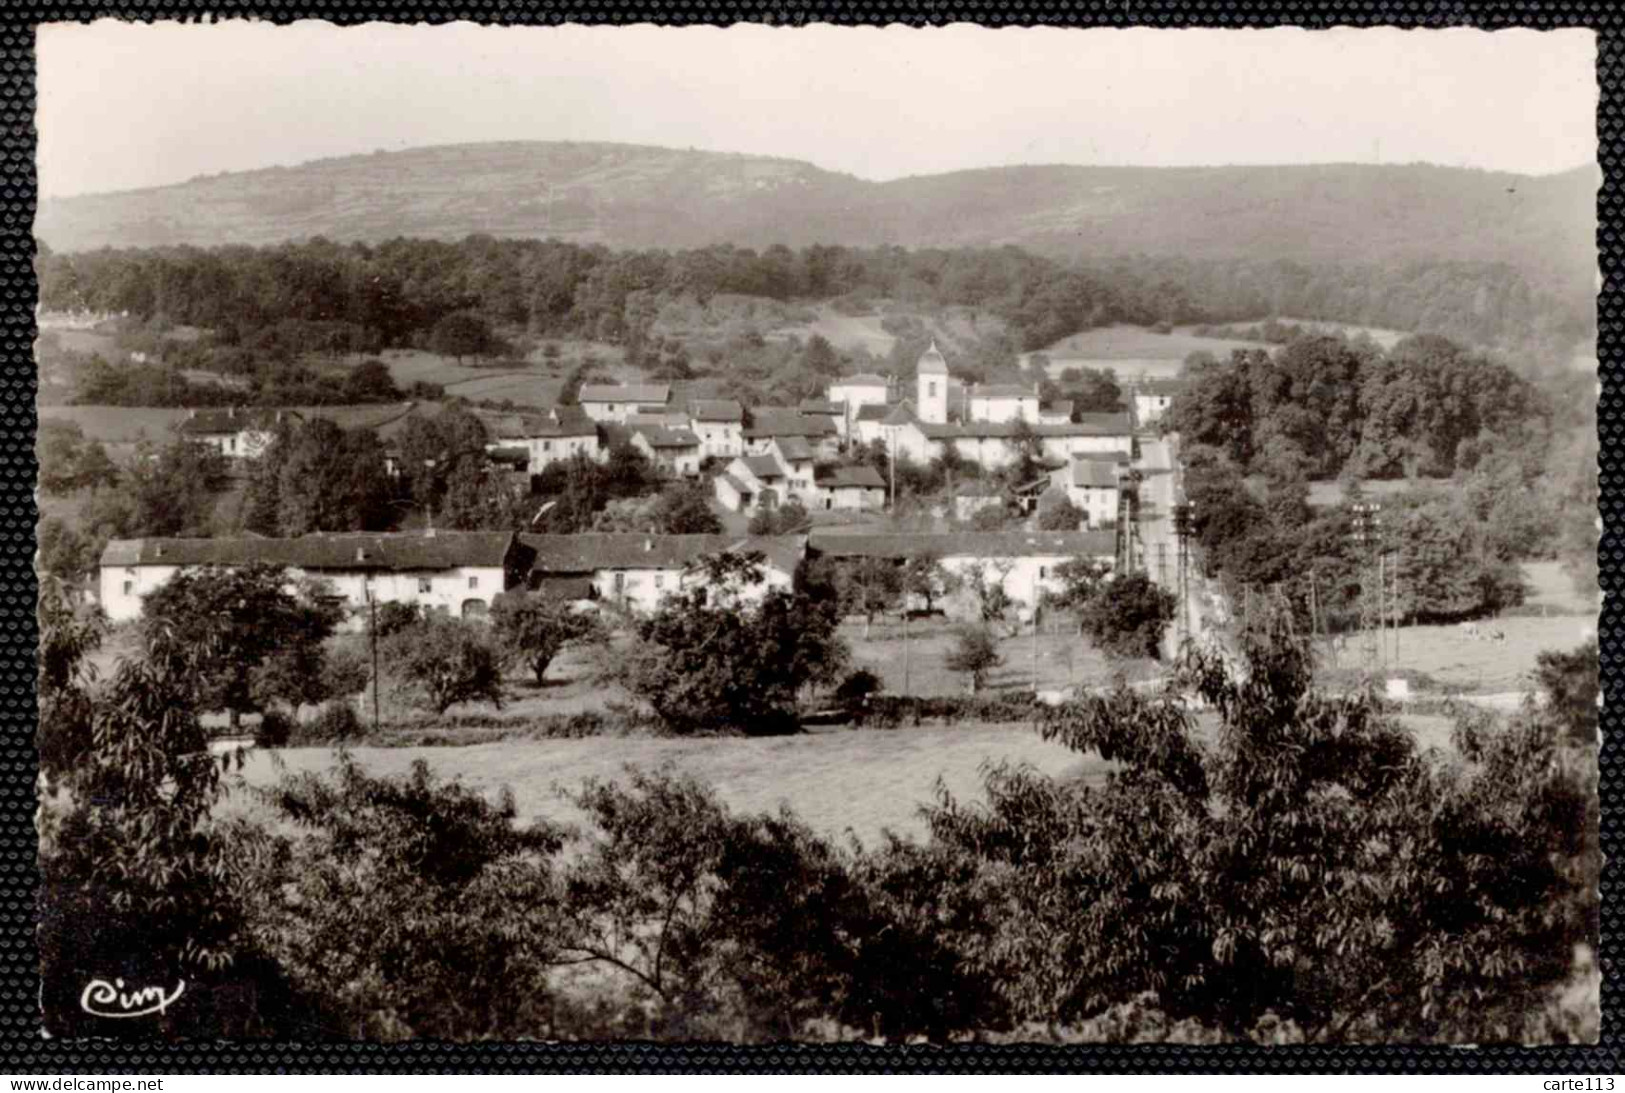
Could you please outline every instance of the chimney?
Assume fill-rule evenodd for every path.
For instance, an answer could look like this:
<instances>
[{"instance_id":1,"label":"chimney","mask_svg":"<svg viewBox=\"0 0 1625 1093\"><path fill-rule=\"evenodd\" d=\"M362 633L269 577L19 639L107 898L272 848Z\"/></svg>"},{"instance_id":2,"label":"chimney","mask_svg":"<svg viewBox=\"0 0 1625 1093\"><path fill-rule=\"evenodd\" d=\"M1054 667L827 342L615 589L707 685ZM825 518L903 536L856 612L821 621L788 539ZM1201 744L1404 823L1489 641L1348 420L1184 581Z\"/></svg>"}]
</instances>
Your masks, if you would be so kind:
<instances>
[{"instance_id":1,"label":"chimney","mask_svg":"<svg viewBox=\"0 0 1625 1093\"><path fill-rule=\"evenodd\" d=\"M196 413L196 408L188 409L187 415L188 419L195 419Z\"/></svg>"},{"instance_id":2,"label":"chimney","mask_svg":"<svg viewBox=\"0 0 1625 1093\"><path fill-rule=\"evenodd\" d=\"M357 547L355 560L359 563L367 560L367 553L365 547Z\"/></svg>"},{"instance_id":3,"label":"chimney","mask_svg":"<svg viewBox=\"0 0 1625 1093\"><path fill-rule=\"evenodd\" d=\"M162 543L157 543L155 546L155 557L162 557L164 553L164 547Z\"/></svg>"},{"instance_id":4,"label":"chimney","mask_svg":"<svg viewBox=\"0 0 1625 1093\"><path fill-rule=\"evenodd\" d=\"M235 416L235 408L235 406L228 407L228 417L234 420Z\"/></svg>"},{"instance_id":5,"label":"chimney","mask_svg":"<svg viewBox=\"0 0 1625 1093\"><path fill-rule=\"evenodd\" d=\"M276 411L275 418L275 422L279 424L283 421L283 411L279 409Z\"/></svg>"},{"instance_id":6,"label":"chimney","mask_svg":"<svg viewBox=\"0 0 1625 1093\"><path fill-rule=\"evenodd\" d=\"M646 537L644 541L643 548L646 553L652 552L653 543L652 538Z\"/></svg>"}]
</instances>

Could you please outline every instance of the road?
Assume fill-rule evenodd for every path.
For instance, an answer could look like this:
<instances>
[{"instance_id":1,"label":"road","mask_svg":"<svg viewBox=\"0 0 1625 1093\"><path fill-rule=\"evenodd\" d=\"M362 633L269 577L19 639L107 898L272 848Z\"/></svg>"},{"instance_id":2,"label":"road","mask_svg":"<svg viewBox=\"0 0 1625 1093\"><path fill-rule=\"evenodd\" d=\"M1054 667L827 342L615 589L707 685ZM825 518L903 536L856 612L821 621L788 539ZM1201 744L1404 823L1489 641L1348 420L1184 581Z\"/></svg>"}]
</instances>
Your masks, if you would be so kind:
<instances>
[{"instance_id":1,"label":"road","mask_svg":"<svg viewBox=\"0 0 1625 1093\"><path fill-rule=\"evenodd\" d=\"M1177 465L1177 433L1164 438L1141 438L1138 467L1143 475L1140 491L1139 533L1145 571L1155 583L1178 595L1178 549L1172 514L1182 490L1181 474ZM1205 594L1206 584L1192 566L1188 578L1190 601L1187 605L1190 632L1199 636L1203 633L1201 602ZM1177 651L1180 634L1177 621L1165 637L1165 657Z\"/></svg>"}]
</instances>

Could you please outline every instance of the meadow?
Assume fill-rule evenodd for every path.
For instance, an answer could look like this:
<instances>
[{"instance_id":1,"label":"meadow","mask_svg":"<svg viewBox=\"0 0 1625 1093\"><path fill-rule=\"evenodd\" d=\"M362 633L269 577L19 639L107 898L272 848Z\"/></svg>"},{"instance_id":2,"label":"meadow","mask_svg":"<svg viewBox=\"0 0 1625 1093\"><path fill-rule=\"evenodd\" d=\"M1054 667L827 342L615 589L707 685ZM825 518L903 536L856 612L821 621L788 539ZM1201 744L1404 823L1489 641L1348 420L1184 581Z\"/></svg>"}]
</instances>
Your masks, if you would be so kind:
<instances>
[{"instance_id":1,"label":"meadow","mask_svg":"<svg viewBox=\"0 0 1625 1093\"><path fill-rule=\"evenodd\" d=\"M1478 622L1480 635L1499 629L1505 636L1503 642L1471 637L1461 626L1406 626L1399 629L1397 655L1393 630L1387 634L1387 663L1428 675L1442 685L1478 693L1522 692L1531 689L1537 654L1547 650L1570 650L1596 635L1597 618L1594 614L1550 617L1510 616ZM1357 669L1363 666L1361 645L1352 635L1342 649L1329 652L1328 667Z\"/></svg>"}]
</instances>

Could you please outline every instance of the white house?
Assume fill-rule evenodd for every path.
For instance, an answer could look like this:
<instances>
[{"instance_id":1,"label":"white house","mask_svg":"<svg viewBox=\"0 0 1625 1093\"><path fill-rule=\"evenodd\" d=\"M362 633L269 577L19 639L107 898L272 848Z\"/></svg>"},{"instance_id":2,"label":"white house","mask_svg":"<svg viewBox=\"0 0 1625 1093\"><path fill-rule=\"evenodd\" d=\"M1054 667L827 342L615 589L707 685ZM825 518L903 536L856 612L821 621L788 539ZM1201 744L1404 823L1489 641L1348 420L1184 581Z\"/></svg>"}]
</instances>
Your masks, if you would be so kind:
<instances>
[{"instance_id":1,"label":"white house","mask_svg":"<svg viewBox=\"0 0 1625 1093\"><path fill-rule=\"evenodd\" d=\"M744 453L743 425L744 413L740 403L730 399L698 399L691 402L689 411L690 427L699 439L702 457L733 458Z\"/></svg>"},{"instance_id":2,"label":"white house","mask_svg":"<svg viewBox=\"0 0 1625 1093\"><path fill-rule=\"evenodd\" d=\"M660 426L646 426L634 429L631 436L631 445L643 453L654 463L669 473L680 476L698 475L701 456L700 439L690 430Z\"/></svg>"},{"instance_id":3,"label":"white house","mask_svg":"<svg viewBox=\"0 0 1625 1093\"><path fill-rule=\"evenodd\" d=\"M1187 381L1179 379L1162 379L1158 380L1146 380L1133 385L1132 395L1135 419L1141 427L1152 425L1163 417L1171 408L1175 398L1187 389Z\"/></svg>"},{"instance_id":4,"label":"white house","mask_svg":"<svg viewBox=\"0 0 1625 1093\"><path fill-rule=\"evenodd\" d=\"M1020 421L1036 424L1040 419L1040 397L1037 391L1014 384L970 385L967 394L967 419L971 422L998 423Z\"/></svg>"},{"instance_id":5,"label":"white house","mask_svg":"<svg viewBox=\"0 0 1625 1093\"><path fill-rule=\"evenodd\" d=\"M804 415L827 418L835 427L838 438L844 442L850 434L850 413L845 403L819 399L804 399L798 405L797 410Z\"/></svg>"},{"instance_id":6,"label":"white house","mask_svg":"<svg viewBox=\"0 0 1625 1093\"><path fill-rule=\"evenodd\" d=\"M826 389L826 397L829 402L844 404L852 415L865 406L873 405L884 406L891 402L894 381L874 374L861 373L853 376L843 377L832 382Z\"/></svg>"},{"instance_id":7,"label":"white house","mask_svg":"<svg viewBox=\"0 0 1625 1093\"><path fill-rule=\"evenodd\" d=\"M177 431L186 439L215 447L221 455L231 459L255 459L265 452L274 439L277 425L284 419L281 410L252 410L230 407L225 409L190 410L186 418L176 425Z\"/></svg>"},{"instance_id":8,"label":"white house","mask_svg":"<svg viewBox=\"0 0 1625 1093\"><path fill-rule=\"evenodd\" d=\"M1063 588L1055 569L1068 560L1084 557L1112 566L1116 556L1116 536L1110 532L972 532L909 534L858 534L836 533L814 528L808 540L808 556L838 559L881 558L901 565L916 557L937 558L944 570L966 581L979 573L984 580L1000 580L1005 591L1024 613L1031 610L1045 592L1058 592ZM943 603L952 613L969 613L976 607L963 591Z\"/></svg>"},{"instance_id":9,"label":"white house","mask_svg":"<svg viewBox=\"0 0 1625 1093\"><path fill-rule=\"evenodd\" d=\"M813 495L815 491L815 453L813 448L804 438L796 436L776 436L769 442L767 454L777 459L785 474L787 491L808 507L813 507Z\"/></svg>"},{"instance_id":10,"label":"white house","mask_svg":"<svg viewBox=\"0 0 1625 1093\"><path fill-rule=\"evenodd\" d=\"M210 566L237 567L258 563L284 567L292 578L319 577L350 612L350 625L360 627L371 603L406 603L461 617L484 617L495 595L522 584L529 565L512 532L462 532L434 531L423 533L373 534L314 534L292 539L252 538L184 539L153 538L110 541L100 561L101 606L113 622L139 618L143 599L182 569Z\"/></svg>"},{"instance_id":11,"label":"white house","mask_svg":"<svg viewBox=\"0 0 1625 1093\"><path fill-rule=\"evenodd\" d=\"M1039 424L1065 424L1071 421L1075 403L1070 399L1039 403L1037 420Z\"/></svg>"},{"instance_id":12,"label":"white house","mask_svg":"<svg viewBox=\"0 0 1625 1093\"><path fill-rule=\"evenodd\" d=\"M798 536L761 537L718 535L646 535L631 533L591 533L568 535L520 535L519 540L532 557L532 583L575 577L589 577L594 598L635 611L653 611L666 595L704 584L704 577L693 568L706 555L753 552L763 555L762 579L743 591L746 601L758 599L772 589L792 590L796 571L805 553L805 539Z\"/></svg>"},{"instance_id":13,"label":"white house","mask_svg":"<svg viewBox=\"0 0 1625 1093\"><path fill-rule=\"evenodd\" d=\"M1052 472L1051 480L1054 486L1064 492L1071 503L1086 513L1091 527L1100 528L1117 521L1121 494L1119 466L1114 462L1079 458Z\"/></svg>"},{"instance_id":14,"label":"white house","mask_svg":"<svg viewBox=\"0 0 1625 1093\"><path fill-rule=\"evenodd\" d=\"M884 509L886 502L886 482L873 466L831 466L816 471L816 506L826 510L855 511L878 511Z\"/></svg>"},{"instance_id":15,"label":"white house","mask_svg":"<svg viewBox=\"0 0 1625 1093\"><path fill-rule=\"evenodd\" d=\"M714 492L719 502L731 511L753 516L759 511L776 509L791 497L787 470L773 454L737 456L713 482Z\"/></svg>"},{"instance_id":16,"label":"white house","mask_svg":"<svg viewBox=\"0 0 1625 1093\"><path fill-rule=\"evenodd\" d=\"M669 403L670 387L664 384L635 384L601 385L588 384L581 387L577 401L588 416L596 422L611 421L623 424L629 415L641 412L663 412Z\"/></svg>"},{"instance_id":17,"label":"white house","mask_svg":"<svg viewBox=\"0 0 1625 1093\"><path fill-rule=\"evenodd\" d=\"M534 475L552 463L566 461L580 454L600 462L608 455L597 426L579 407L555 407L542 414L527 413L479 414L491 437L487 450L522 448L528 454L528 471Z\"/></svg>"}]
</instances>

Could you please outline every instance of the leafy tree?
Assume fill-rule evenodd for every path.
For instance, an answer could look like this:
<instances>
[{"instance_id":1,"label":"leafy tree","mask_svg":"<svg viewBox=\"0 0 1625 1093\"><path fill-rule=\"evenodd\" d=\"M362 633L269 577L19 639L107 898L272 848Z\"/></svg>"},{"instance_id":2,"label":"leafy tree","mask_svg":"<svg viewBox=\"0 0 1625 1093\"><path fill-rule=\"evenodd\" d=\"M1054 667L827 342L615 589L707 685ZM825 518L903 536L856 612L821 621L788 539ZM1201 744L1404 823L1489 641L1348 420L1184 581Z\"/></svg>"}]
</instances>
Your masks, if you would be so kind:
<instances>
[{"instance_id":1,"label":"leafy tree","mask_svg":"<svg viewBox=\"0 0 1625 1093\"><path fill-rule=\"evenodd\" d=\"M1080 614L1081 626L1099 648L1111 654L1132 657L1158 657L1164 631L1174 618L1177 610L1177 599L1173 594L1157 586L1144 573L1117 575L1102 584L1096 594L1086 602Z\"/></svg>"},{"instance_id":2,"label":"leafy tree","mask_svg":"<svg viewBox=\"0 0 1625 1093\"><path fill-rule=\"evenodd\" d=\"M345 754L332 772L287 774L266 796L285 824L255 834L239 891L266 951L315 1004L303 1017L303 1027L325 1037L368 1040L520 1038L552 1028L551 970L556 966L560 910L550 860L564 842L559 831L545 823L518 824L511 792L495 804L456 782L439 782L420 759L407 776L377 777L366 774Z\"/></svg>"},{"instance_id":3,"label":"leafy tree","mask_svg":"<svg viewBox=\"0 0 1625 1093\"><path fill-rule=\"evenodd\" d=\"M36 735L41 772L50 780L66 779L82 764L92 749L93 704L90 691L96 674L85 658L103 643L107 623L101 612L76 606L62 580L46 577L40 581L38 612L39 637L37 665L39 712Z\"/></svg>"},{"instance_id":4,"label":"leafy tree","mask_svg":"<svg viewBox=\"0 0 1625 1093\"><path fill-rule=\"evenodd\" d=\"M315 418L281 437L263 459L269 460L262 474L255 479L257 492L251 504L252 519L262 523L270 495L276 498L276 527L283 536L297 536L321 531L332 532L383 530L394 518L389 502L393 490L387 472L382 444L370 429L345 430L325 418Z\"/></svg>"},{"instance_id":5,"label":"leafy tree","mask_svg":"<svg viewBox=\"0 0 1625 1093\"><path fill-rule=\"evenodd\" d=\"M1088 522L1088 514L1078 507L1064 494L1046 492L1040 499L1037 519L1039 529L1043 531L1075 531Z\"/></svg>"},{"instance_id":6,"label":"leafy tree","mask_svg":"<svg viewBox=\"0 0 1625 1093\"><path fill-rule=\"evenodd\" d=\"M1592 744L1596 742L1600 718L1598 699L1600 688L1598 641L1594 638L1570 652L1547 650L1537 655L1536 684L1547 694L1547 708L1571 741Z\"/></svg>"},{"instance_id":7,"label":"leafy tree","mask_svg":"<svg viewBox=\"0 0 1625 1093\"><path fill-rule=\"evenodd\" d=\"M901 569L889 560L864 556L840 566L835 575L836 590L842 613L847 615L860 614L865 618L865 637L875 614L895 609L900 605L903 583Z\"/></svg>"},{"instance_id":8,"label":"leafy tree","mask_svg":"<svg viewBox=\"0 0 1625 1093\"><path fill-rule=\"evenodd\" d=\"M454 704L483 701L502 707L501 657L481 625L431 614L392 635L385 646L384 663L406 683L420 690L426 706L440 716Z\"/></svg>"},{"instance_id":9,"label":"leafy tree","mask_svg":"<svg viewBox=\"0 0 1625 1093\"><path fill-rule=\"evenodd\" d=\"M126 491L130 506L127 525L119 529L121 536L202 536L211 533L218 496L228 483L225 461L214 447L179 439L161 448L138 444L137 455L127 474Z\"/></svg>"},{"instance_id":10,"label":"leafy tree","mask_svg":"<svg viewBox=\"0 0 1625 1093\"><path fill-rule=\"evenodd\" d=\"M714 534L723 531L722 523L712 509L709 492L703 483L676 483L664 490L654 505L652 514L656 531L667 534Z\"/></svg>"},{"instance_id":11,"label":"leafy tree","mask_svg":"<svg viewBox=\"0 0 1625 1093\"><path fill-rule=\"evenodd\" d=\"M194 684L205 710L226 709L235 732L242 713L262 709L276 701L297 703L311 697L307 688L319 679L323 642L332 632L341 614L309 584L290 592L288 575L278 567L256 566L184 568L143 600L143 627L147 641L175 640L191 648L209 648L216 654Z\"/></svg>"},{"instance_id":12,"label":"leafy tree","mask_svg":"<svg viewBox=\"0 0 1625 1093\"><path fill-rule=\"evenodd\" d=\"M936 599L953 593L961 583L957 575L946 569L937 555L930 553L924 553L910 557L905 563L902 570L903 589L906 595L925 599L927 612L934 611Z\"/></svg>"},{"instance_id":13,"label":"leafy tree","mask_svg":"<svg viewBox=\"0 0 1625 1093\"><path fill-rule=\"evenodd\" d=\"M1049 603L1064 609L1081 610L1097 596L1110 573L1110 566L1087 555L1079 555L1059 563L1055 568L1052 577L1061 587L1057 590L1046 591L1045 597Z\"/></svg>"},{"instance_id":14,"label":"leafy tree","mask_svg":"<svg viewBox=\"0 0 1625 1093\"><path fill-rule=\"evenodd\" d=\"M804 533L810 525L810 517L804 505L797 498L791 498L775 508L759 510L749 521L748 530L751 535L769 536Z\"/></svg>"},{"instance_id":15,"label":"leafy tree","mask_svg":"<svg viewBox=\"0 0 1625 1093\"><path fill-rule=\"evenodd\" d=\"M595 614L574 610L563 601L532 593L505 593L495 598L491 613L494 635L499 647L509 660L522 664L533 673L539 686L544 684L546 671L554 659L568 646L605 641L605 634Z\"/></svg>"},{"instance_id":16,"label":"leafy tree","mask_svg":"<svg viewBox=\"0 0 1625 1093\"><path fill-rule=\"evenodd\" d=\"M439 354L456 358L459 362L465 357L479 357L489 355L497 348L497 341L488 322L480 315L467 311L455 311L445 315L435 323L429 337L430 349Z\"/></svg>"},{"instance_id":17,"label":"leafy tree","mask_svg":"<svg viewBox=\"0 0 1625 1093\"><path fill-rule=\"evenodd\" d=\"M1101 788L1081 787L1005 766L989 775L986 806L962 807L947 797L929 816L933 849L966 869L931 893L935 907L974 897L980 909L943 932L969 971L989 975L1017 1020L1069 1023L1143 996L1172 1019L1191 1018L1235 1036L1261 1035L1270 1018L1309 1041L1518 1038L1522 1014L1568 974L1574 944L1596 933L1588 779L1547 734L1519 725L1461 736L1464 765L1434 763L1367 693L1330 697L1311 692L1312 664L1281 618L1271 617L1241 636L1239 671L1220 653L1188 648L1180 679L1216 711L1221 723L1214 746L1198 745L1190 709L1174 694L1081 696L1045 714L1041 734L1121 764Z\"/></svg>"},{"instance_id":18,"label":"leafy tree","mask_svg":"<svg viewBox=\"0 0 1625 1093\"><path fill-rule=\"evenodd\" d=\"M1003 663L992 629L985 623L963 626L959 630L954 647L945 658L944 663L950 670L967 674L970 680L970 689L972 694L978 693L985 684L989 674Z\"/></svg>"},{"instance_id":19,"label":"leafy tree","mask_svg":"<svg viewBox=\"0 0 1625 1093\"><path fill-rule=\"evenodd\" d=\"M397 399L402 395L386 365L382 360L370 359L362 362L349 371L344 380L344 393L347 398L357 403L384 402Z\"/></svg>"},{"instance_id":20,"label":"leafy tree","mask_svg":"<svg viewBox=\"0 0 1625 1093\"><path fill-rule=\"evenodd\" d=\"M37 532L40 571L71 583L79 583L97 572L100 551L96 549L96 542L77 532L60 517L50 516L40 521Z\"/></svg>"},{"instance_id":21,"label":"leafy tree","mask_svg":"<svg viewBox=\"0 0 1625 1093\"><path fill-rule=\"evenodd\" d=\"M750 589L759 588L763 576L761 556L752 554L722 554L703 559L685 578L685 589L666 597L657 612L636 621L637 643L626 663L627 684L669 725L680 733L725 726L757 735L784 731L795 726L799 690L809 684L835 680L844 666L847 652L837 633L839 611L833 602L772 588L753 598Z\"/></svg>"},{"instance_id":22,"label":"leafy tree","mask_svg":"<svg viewBox=\"0 0 1625 1093\"><path fill-rule=\"evenodd\" d=\"M1000 562L991 564L979 564L965 570L959 575L962 583L974 598L980 622L987 626L1004 621L1015 604L1006 587L1006 583L1012 568L1011 562Z\"/></svg>"}]
</instances>

